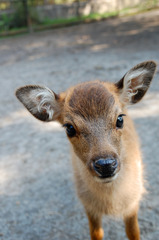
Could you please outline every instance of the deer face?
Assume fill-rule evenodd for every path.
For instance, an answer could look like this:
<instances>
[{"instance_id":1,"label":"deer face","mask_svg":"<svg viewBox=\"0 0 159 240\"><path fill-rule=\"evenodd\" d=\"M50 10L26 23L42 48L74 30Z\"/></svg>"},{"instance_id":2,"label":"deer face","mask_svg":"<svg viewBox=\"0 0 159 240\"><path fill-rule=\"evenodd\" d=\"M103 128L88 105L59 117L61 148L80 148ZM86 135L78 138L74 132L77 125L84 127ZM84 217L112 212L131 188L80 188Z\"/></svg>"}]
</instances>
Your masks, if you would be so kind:
<instances>
[{"instance_id":1,"label":"deer face","mask_svg":"<svg viewBox=\"0 0 159 240\"><path fill-rule=\"evenodd\" d=\"M66 129L66 132L75 152L80 159L86 166L92 174L94 176L101 178L109 178L114 177L120 168L120 151L122 142L121 138L123 125L123 117L124 113L122 108L122 104L119 102L117 94L115 93L116 89L113 84L104 83L97 81L95 82L83 83L71 89L71 91L66 95L64 107L64 113L63 124Z\"/></svg>"},{"instance_id":2,"label":"deer face","mask_svg":"<svg viewBox=\"0 0 159 240\"><path fill-rule=\"evenodd\" d=\"M152 79L156 66L155 62L145 62L136 66L132 69L116 84L100 82L100 81L91 82L80 84L67 90L66 92L58 95L49 89L44 87L36 86L26 86L17 90L16 95L18 98L31 113L37 118L43 121L48 121L57 120L66 128L66 132L75 152L79 159L83 162L85 166L96 179L101 179L107 182L113 180L119 171L122 165L123 137L126 122L125 109L125 105L135 103L142 99L148 88Z\"/></svg>"}]
</instances>

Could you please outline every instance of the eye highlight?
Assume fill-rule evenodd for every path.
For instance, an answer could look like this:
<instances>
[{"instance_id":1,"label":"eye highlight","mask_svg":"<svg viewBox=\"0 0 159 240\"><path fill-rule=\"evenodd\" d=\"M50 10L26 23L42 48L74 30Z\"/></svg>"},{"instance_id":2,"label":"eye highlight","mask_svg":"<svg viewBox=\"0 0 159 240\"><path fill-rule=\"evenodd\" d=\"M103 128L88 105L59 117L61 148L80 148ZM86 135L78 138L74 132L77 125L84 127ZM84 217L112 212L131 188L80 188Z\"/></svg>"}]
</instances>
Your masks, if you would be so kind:
<instances>
[{"instance_id":1,"label":"eye highlight","mask_svg":"<svg viewBox=\"0 0 159 240\"><path fill-rule=\"evenodd\" d=\"M124 114L120 114L117 119L116 124L117 129L122 129L123 127L124 122L123 117L123 116L127 116Z\"/></svg>"},{"instance_id":2,"label":"eye highlight","mask_svg":"<svg viewBox=\"0 0 159 240\"><path fill-rule=\"evenodd\" d=\"M66 132L69 138L70 137L74 137L76 135L76 131L74 127L72 126L74 125L69 124L65 124L62 126L66 128Z\"/></svg>"}]
</instances>

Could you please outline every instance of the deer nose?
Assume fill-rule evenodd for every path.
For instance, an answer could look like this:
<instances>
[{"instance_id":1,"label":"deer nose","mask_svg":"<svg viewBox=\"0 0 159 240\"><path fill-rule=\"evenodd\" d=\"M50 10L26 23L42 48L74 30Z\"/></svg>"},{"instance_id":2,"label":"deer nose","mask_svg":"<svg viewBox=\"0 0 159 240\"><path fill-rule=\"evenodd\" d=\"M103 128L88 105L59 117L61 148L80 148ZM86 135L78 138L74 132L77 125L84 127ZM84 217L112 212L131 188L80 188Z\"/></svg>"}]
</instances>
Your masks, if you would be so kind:
<instances>
[{"instance_id":1,"label":"deer nose","mask_svg":"<svg viewBox=\"0 0 159 240\"><path fill-rule=\"evenodd\" d=\"M107 178L112 177L115 175L117 167L118 167L118 161L115 159L100 159L96 160L93 164L94 170L98 173L99 177L103 178Z\"/></svg>"}]
</instances>

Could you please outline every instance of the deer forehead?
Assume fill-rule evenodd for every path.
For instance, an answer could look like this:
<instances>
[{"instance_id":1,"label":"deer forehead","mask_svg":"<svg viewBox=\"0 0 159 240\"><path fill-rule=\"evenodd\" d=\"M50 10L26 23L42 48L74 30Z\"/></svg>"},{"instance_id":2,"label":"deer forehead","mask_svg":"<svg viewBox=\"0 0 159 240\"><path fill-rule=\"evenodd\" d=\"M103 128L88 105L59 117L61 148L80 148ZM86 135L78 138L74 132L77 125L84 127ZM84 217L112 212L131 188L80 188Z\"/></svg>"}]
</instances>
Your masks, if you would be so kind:
<instances>
[{"instance_id":1,"label":"deer forehead","mask_svg":"<svg viewBox=\"0 0 159 240\"><path fill-rule=\"evenodd\" d=\"M121 111L120 103L117 97L115 92L115 88L113 84L110 84L96 81L96 82L83 83L73 88L68 92L65 100L64 115L64 122L74 124L80 132L86 133L90 132L95 133L95 132L100 133L103 127L108 128L112 128L112 122L116 121L117 116Z\"/></svg>"},{"instance_id":2,"label":"deer forehead","mask_svg":"<svg viewBox=\"0 0 159 240\"><path fill-rule=\"evenodd\" d=\"M108 84L108 87L105 83L99 82L90 82L88 83L84 83L77 86L72 89L71 90L68 94L67 98L66 99L65 106L70 115L77 115L81 117L85 120L90 120L99 118L104 117L111 113L113 108L114 108L115 102L115 97L116 99L115 92L115 90L113 95L113 93L111 84L110 87Z\"/></svg>"}]
</instances>

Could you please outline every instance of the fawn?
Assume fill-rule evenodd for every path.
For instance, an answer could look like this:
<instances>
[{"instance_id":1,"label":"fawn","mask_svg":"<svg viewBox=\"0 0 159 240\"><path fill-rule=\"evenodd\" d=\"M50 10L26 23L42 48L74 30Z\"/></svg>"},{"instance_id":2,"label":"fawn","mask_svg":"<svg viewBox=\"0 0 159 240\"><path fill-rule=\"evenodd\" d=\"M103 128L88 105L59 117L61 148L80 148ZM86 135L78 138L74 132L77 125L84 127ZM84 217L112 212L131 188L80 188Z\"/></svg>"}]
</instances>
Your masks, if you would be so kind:
<instances>
[{"instance_id":1,"label":"fawn","mask_svg":"<svg viewBox=\"0 0 159 240\"><path fill-rule=\"evenodd\" d=\"M122 217L125 223L125 227L127 236L130 240L140 240L140 232L138 224L138 215L139 203L144 192L143 166L138 139L133 123L128 114L126 108L127 105L134 104L142 99L149 87L156 68L156 63L152 61L148 61L138 64L127 72L121 80L114 84L109 82L93 81L82 83L70 88L65 92L58 94L45 87L33 85L25 86L16 90L16 97L20 100L33 116L43 121L58 121L65 127L68 138L71 144L72 161L74 170L75 181L78 195L84 206L88 218L90 230L91 240L102 240L104 235L101 222L103 213L117 217Z\"/></svg>"}]
</instances>

